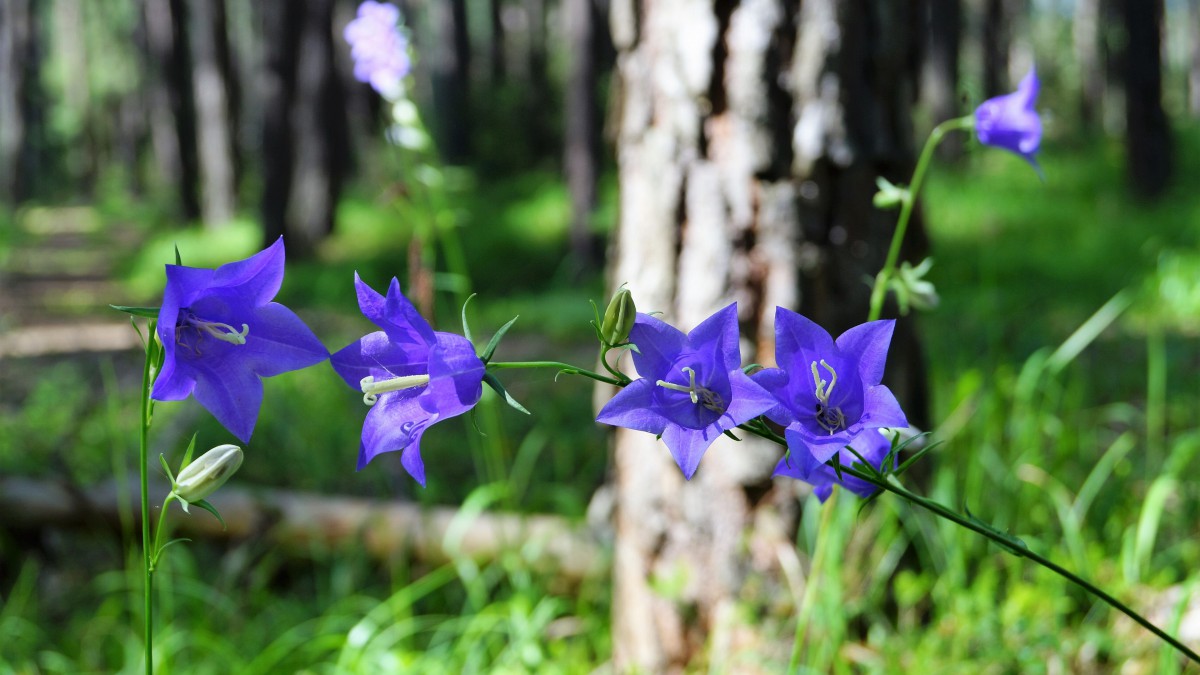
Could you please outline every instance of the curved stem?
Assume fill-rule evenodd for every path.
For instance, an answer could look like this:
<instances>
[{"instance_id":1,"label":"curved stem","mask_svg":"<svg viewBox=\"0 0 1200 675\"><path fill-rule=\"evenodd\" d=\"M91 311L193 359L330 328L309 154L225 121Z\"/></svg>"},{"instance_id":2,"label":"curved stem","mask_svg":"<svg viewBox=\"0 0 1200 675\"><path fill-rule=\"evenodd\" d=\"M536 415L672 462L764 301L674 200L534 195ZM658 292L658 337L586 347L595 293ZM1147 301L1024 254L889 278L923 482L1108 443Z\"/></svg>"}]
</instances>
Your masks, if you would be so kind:
<instances>
[{"instance_id":1,"label":"curved stem","mask_svg":"<svg viewBox=\"0 0 1200 675\"><path fill-rule=\"evenodd\" d=\"M598 373L561 362L551 361L528 361L524 362L491 362L487 364L487 370L536 368L553 368L564 374L578 375L616 386L626 386L624 382Z\"/></svg>"},{"instance_id":2,"label":"curved stem","mask_svg":"<svg viewBox=\"0 0 1200 675\"><path fill-rule=\"evenodd\" d=\"M901 209L884 266L876 278L872 291L868 321L873 321L880 318L887 285L893 274L898 260L901 246L913 209L934 150L948 132L953 130L974 128L974 119L971 115L945 121L935 127L928 138L916 164L910 185L902 202Z\"/></svg>"},{"instance_id":3,"label":"curved stem","mask_svg":"<svg viewBox=\"0 0 1200 675\"><path fill-rule=\"evenodd\" d=\"M1194 662L1200 664L1200 655L1100 588L1047 558L1023 546L1014 546L1013 540L991 529L987 526L955 512L939 503L917 495L877 474L841 465L840 470L842 474L849 475L874 485L932 513L987 538L1014 555L1027 559L1051 571L1120 611ZM738 427L751 433L786 446L786 440L764 425L759 419L760 424L747 423Z\"/></svg>"},{"instance_id":4,"label":"curved stem","mask_svg":"<svg viewBox=\"0 0 1200 675\"><path fill-rule=\"evenodd\" d=\"M145 671L147 675L153 675L152 575L148 477L148 432L150 424L150 376L154 335L153 322L146 340L146 355L143 371L140 406L139 461L141 516L144 578L144 619Z\"/></svg>"},{"instance_id":5,"label":"curved stem","mask_svg":"<svg viewBox=\"0 0 1200 675\"><path fill-rule=\"evenodd\" d=\"M160 555L162 551L162 540L163 534L166 529L166 518L169 504L177 498L173 492L167 495L162 506L154 536L154 543L150 563L151 573L157 568Z\"/></svg>"}]
</instances>

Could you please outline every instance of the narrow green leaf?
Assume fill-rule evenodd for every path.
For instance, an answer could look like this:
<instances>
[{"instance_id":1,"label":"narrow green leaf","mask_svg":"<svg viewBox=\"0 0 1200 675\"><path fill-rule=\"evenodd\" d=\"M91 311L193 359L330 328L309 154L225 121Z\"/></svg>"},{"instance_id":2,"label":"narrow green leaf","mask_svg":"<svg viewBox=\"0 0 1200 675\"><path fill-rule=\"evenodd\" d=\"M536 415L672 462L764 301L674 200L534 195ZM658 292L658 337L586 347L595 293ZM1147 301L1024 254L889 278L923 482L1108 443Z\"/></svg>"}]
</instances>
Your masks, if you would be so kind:
<instances>
[{"instance_id":1,"label":"narrow green leaf","mask_svg":"<svg viewBox=\"0 0 1200 675\"><path fill-rule=\"evenodd\" d=\"M200 500L191 503L211 513L222 525L223 529L228 529L227 526L217 510L206 500Z\"/></svg>"},{"instance_id":2,"label":"narrow green leaf","mask_svg":"<svg viewBox=\"0 0 1200 675\"><path fill-rule=\"evenodd\" d=\"M110 308L136 316L147 318L157 318L159 314L160 309L156 307L146 307L124 306L109 304Z\"/></svg>"},{"instance_id":3,"label":"narrow green leaf","mask_svg":"<svg viewBox=\"0 0 1200 675\"><path fill-rule=\"evenodd\" d=\"M177 244L175 244L174 247L175 261L177 266L182 266L182 262L180 253Z\"/></svg>"},{"instance_id":4,"label":"narrow green leaf","mask_svg":"<svg viewBox=\"0 0 1200 675\"><path fill-rule=\"evenodd\" d=\"M515 409L528 415L532 415L529 411L512 397L498 380L490 373L486 373L483 378L483 381L493 388L497 393L502 395L507 403Z\"/></svg>"},{"instance_id":5,"label":"narrow green leaf","mask_svg":"<svg viewBox=\"0 0 1200 675\"><path fill-rule=\"evenodd\" d=\"M485 364L489 362L493 355L500 341L507 332L519 317L519 315L514 317L500 328L493 336L489 342L480 358Z\"/></svg>"}]
</instances>

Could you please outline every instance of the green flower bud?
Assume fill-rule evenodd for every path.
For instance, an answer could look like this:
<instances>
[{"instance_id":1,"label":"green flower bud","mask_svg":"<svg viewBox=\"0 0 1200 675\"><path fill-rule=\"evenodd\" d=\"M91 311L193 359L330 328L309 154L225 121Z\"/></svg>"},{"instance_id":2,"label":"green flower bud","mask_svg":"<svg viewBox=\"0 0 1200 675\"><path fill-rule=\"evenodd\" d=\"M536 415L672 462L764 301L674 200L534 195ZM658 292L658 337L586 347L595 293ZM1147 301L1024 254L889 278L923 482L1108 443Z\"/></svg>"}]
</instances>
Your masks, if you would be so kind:
<instances>
[{"instance_id":1,"label":"green flower bud","mask_svg":"<svg viewBox=\"0 0 1200 675\"><path fill-rule=\"evenodd\" d=\"M630 291L622 286L614 296L607 308L601 326L601 336L605 343L610 346L624 343L627 339L636 319L636 307Z\"/></svg>"},{"instance_id":2,"label":"green flower bud","mask_svg":"<svg viewBox=\"0 0 1200 675\"><path fill-rule=\"evenodd\" d=\"M173 492L184 504L185 512L187 503L196 502L204 499L222 486L243 462L243 453L240 447L228 443L213 448L181 470L174 483Z\"/></svg>"}]
</instances>

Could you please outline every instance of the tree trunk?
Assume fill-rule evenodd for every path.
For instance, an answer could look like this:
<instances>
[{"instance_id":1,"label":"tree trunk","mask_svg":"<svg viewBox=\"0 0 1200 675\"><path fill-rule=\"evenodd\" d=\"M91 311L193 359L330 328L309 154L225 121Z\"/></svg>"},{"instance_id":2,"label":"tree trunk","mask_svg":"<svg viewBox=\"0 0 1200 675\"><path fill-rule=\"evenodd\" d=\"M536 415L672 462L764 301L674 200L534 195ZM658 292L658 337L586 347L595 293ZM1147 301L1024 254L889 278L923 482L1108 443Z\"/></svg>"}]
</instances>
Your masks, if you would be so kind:
<instances>
[{"instance_id":1,"label":"tree trunk","mask_svg":"<svg viewBox=\"0 0 1200 675\"><path fill-rule=\"evenodd\" d=\"M435 131L442 157L448 164L464 164L470 155L470 121L468 113L469 71L470 53L466 21L465 0L440 0L427 6L438 37L431 50L431 80L435 112Z\"/></svg>"},{"instance_id":2,"label":"tree trunk","mask_svg":"<svg viewBox=\"0 0 1200 675\"><path fill-rule=\"evenodd\" d=\"M1008 61L1011 39L1011 32L1006 0L985 0L984 7L981 39L983 54L983 85L985 97L992 97L1009 92L1008 75Z\"/></svg>"},{"instance_id":3,"label":"tree trunk","mask_svg":"<svg viewBox=\"0 0 1200 675\"><path fill-rule=\"evenodd\" d=\"M1188 109L1192 117L1200 118L1200 0L1189 0L1188 23L1192 28L1189 34L1190 46L1190 56L1188 70Z\"/></svg>"},{"instance_id":4,"label":"tree trunk","mask_svg":"<svg viewBox=\"0 0 1200 675\"><path fill-rule=\"evenodd\" d=\"M927 32L924 65L921 76L923 96L932 114L932 123L936 124L959 116L958 84L962 27L962 0L928 0L924 5L925 15L924 22ZM962 141L960 135L951 135L945 139L939 147L939 155L944 158L958 157L962 151Z\"/></svg>"},{"instance_id":5,"label":"tree trunk","mask_svg":"<svg viewBox=\"0 0 1200 675\"><path fill-rule=\"evenodd\" d=\"M1126 35L1123 63L1125 98L1127 171L1134 193L1145 198L1156 198L1167 188L1171 173L1170 128L1162 104L1162 68L1161 57L1163 4L1162 0L1123 0L1122 7Z\"/></svg>"},{"instance_id":6,"label":"tree trunk","mask_svg":"<svg viewBox=\"0 0 1200 675\"><path fill-rule=\"evenodd\" d=\"M869 290L862 280L881 266L896 214L871 208L876 175L907 182L913 163L909 109L915 94L917 16L911 5L882 0L810 0L799 5L785 0L620 0L612 4L611 24L618 53L619 99L618 161L621 195L609 284L628 283L641 311L662 311L664 319L687 331L729 301L737 299L745 362L774 362L774 306L797 308L835 333L866 318ZM722 437L710 448L692 481L685 481L665 447L650 434L620 429L614 433L616 512L613 629L615 671L678 672L693 664L715 626L736 623L736 604L763 599L748 588L781 593L779 585L744 583L752 573L776 579L774 562L741 553L792 535L799 482L769 479L782 450L749 437L736 444ZM913 368L912 385L898 387L898 396L910 405L920 386L919 368ZM905 360L905 340L898 339L888 366L894 373Z\"/></svg>"},{"instance_id":7,"label":"tree trunk","mask_svg":"<svg viewBox=\"0 0 1200 675\"><path fill-rule=\"evenodd\" d=\"M0 121L0 172L0 203L8 207L14 207L23 195L25 179L22 175L20 164L26 147L26 108L27 92L26 63L30 59L34 25L30 15L32 9L29 0L8 0L0 4Z\"/></svg>"},{"instance_id":8,"label":"tree trunk","mask_svg":"<svg viewBox=\"0 0 1200 675\"><path fill-rule=\"evenodd\" d=\"M150 125L156 165L163 179L176 187L180 211L185 221L200 217L200 205L197 189L199 172L197 154L194 96L190 51L186 29L186 11L184 0L143 0L142 15L145 26L150 93Z\"/></svg>"},{"instance_id":9,"label":"tree trunk","mask_svg":"<svg viewBox=\"0 0 1200 675\"><path fill-rule=\"evenodd\" d=\"M235 124L233 116L224 0L189 0L194 69L193 80L195 99L201 185L201 218L207 227L225 225L234 218L236 210L235 144L234 140Z\"/></svg>"},{"instance_id":10,"label":"tree trunk","mask_svg":"<svg viewBox=\"0 0 1200 675\"><path fill-rule=\"evenodd\" d=\"M564 0L563 7L564 34L567 44L571 45L570 56L571 61L567 84L565 112L564 165L571 199L572 215L570 230L570 246L577 276L593 268L596 248L590 222L596 199L599 143L598 139L596 89L597 85L594 43L594 8L591 0Z\"/></svg>"},{"instance_id":11,"label":"tree trunk","mask_svg":"<svg viewBox=\"0 0 1200 675\"><path fill-rule=\"evenodd\" d=\"M1080 101L1080 121L1085 129L1094 129L1103 119L1103 106L1105 82L1102 53L1101 20L1101 0L1076 0L1072 35L1076 59L1079 69Z\"/></svg>"},{"instance_id":12,"label":"tree trunk","mask_svg":"<svg viewBox=\"0 0 1200 675\"><path fill-rule=\"evenodd\" d=\"M500 85L504 82L506 73L505 62L505 30L503 20L503 0L488 0L490 41L489 46L489 55L490 59L489 68L492 86Z\"/></svg>"},{"instance_id":13,"label":"tree trunk","mask_svg":"<svg viewBox=\"0 0 1200 675\"><path fill-rule=\"evenodd\" d=\"M265 67L262 82L262 168L264 185L261 206L264 247L288 232L288 205L292 190L294 154L291 132L291 113L295 90L295 72L293 68L297 55L299 33L302 25L299 12L292 7L290 0L267 0L260 5Z\"/></svg>"}]
</instances>

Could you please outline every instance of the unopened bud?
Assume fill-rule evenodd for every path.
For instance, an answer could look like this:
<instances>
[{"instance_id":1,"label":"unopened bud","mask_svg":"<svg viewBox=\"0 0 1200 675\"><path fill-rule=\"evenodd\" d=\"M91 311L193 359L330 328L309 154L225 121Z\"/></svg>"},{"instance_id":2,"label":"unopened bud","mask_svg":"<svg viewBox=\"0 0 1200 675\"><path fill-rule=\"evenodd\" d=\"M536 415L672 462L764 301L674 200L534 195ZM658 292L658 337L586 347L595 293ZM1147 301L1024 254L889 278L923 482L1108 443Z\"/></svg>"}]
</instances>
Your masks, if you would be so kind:
<instances>
[{"instance_id":1,"label":"unopened bud","mask_svg":"<svg viewBox=\"0 0 1200 675\"><path fill-rule=\"evenodd\" d=\"M173 493L186 504L203 500L223 485L242 463L243 455L241 448L235 445L225 444L213 448L181 470L175 481Z\"/></svg>"},{"instance_id":2,"label":"unopened bud","mask_svg":"<svg viewBox=\"0 0 1200 675\"><path fill-rule=\"evenodd\" d=\"M630 291L622 286L614 296L607 308L601 326L601 336L605 343L610 346L626 342L636 319L636 307Z\"/></svg>"}]
</instances>

